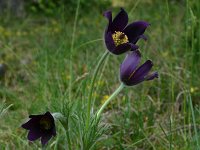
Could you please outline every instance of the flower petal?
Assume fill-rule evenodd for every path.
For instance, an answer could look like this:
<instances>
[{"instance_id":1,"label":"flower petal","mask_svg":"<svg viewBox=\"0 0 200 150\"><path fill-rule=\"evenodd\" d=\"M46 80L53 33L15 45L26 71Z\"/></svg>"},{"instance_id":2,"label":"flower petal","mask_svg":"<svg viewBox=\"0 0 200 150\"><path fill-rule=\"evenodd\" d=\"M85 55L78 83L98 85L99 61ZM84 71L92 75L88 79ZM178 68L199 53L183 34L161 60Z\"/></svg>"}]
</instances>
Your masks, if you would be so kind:
<instances>
[{"instance_id":1,"label":"flower petal","mask_svg":"<svg viewBox=\"0 0 200 150\"><path fill-rule=\"evenodd\" d=\"M47 144L47 142L51 139L52 135L53 134L46 134L42 136L41 141L41 142L43 146Z\"/></svg>"},{"instance_id":2,"label":"flower petal","mask_svg":"<svg viewBox=\"0 0 200 150\"><path fill-rule=\"evenodd\" d=\"M147 37L145 35L141 35L139 36L132 41L132 43L138 43L136 42L140 39L144 39L143 40L147 41Z\"/></svg>"},{"instance_id":3,"label":"flower petal","mask_svg":"<svg viewBox=\"0 0 200 150\"><path fill-rule=\"evenodd\" d=\"M158 72L154 72L150 74L145 77L146 80L153 80L154 78L158 78Z\"/></svg>"},{"instance_id":4,"label":"flower petal","mask_svg":"<svg viewBox=\"0 0 200 150\"><path fill-rule=\"evenodd\" d=\"M52 124L52 127L55 127L54 119L50 112L47 111L44 115L44 116L48 117Z\"/></svg>"},{"instance_id":5,"label":"flower petal","mask_svg":"<svg viewBox=\"0 0 200 150\"><path fill-rule=\"evenodd\" d=\"M141 38L146 41L147 41L147 37L143 34L144 35L140 35L139 38Z\"/></svg>"},{"instance_id":6,"label":"flower petal","mask_svg":"<svg viewBox=\"0 0 200 150\"><path fill-rule=\"evenodd\" d=\"M132 51L136 50L140 47L132 43L128 43L131 45L131 51Z\"/></svg>"},{"instance_id":7,"label":"flower petal","mask_svg":"<svg viewBox=\"0 0 200 150\"><path fill-rule=\"evenodd\" d=\"M111 28L112 32L112 33L116 31L122 31L126 26L128 22L128 16L126 12L122 7L121 10L114 19L112 23L112 30Z\"/></svg>"},{"instance_id":8,"label":"flower petal","mask_svg":"<svg viewBox=\"0 0 200 150\"><path fill-rule=\"evenodd\" d=\"M134 22L130 24L125 28L123 32L128 36L129 42L136 43L139 38L141 38L141 37L145 31L146 29L150 24L144 21L136 21L138 22Z\"/></svg>"},{"instance_id":9,"label":"flower petal","mask_svg":"<svg viewBox=\"0 0 200 150\"><path fill-rule=\"evenodd\" d=\"M117 55L119 55L128 51L133 47L132 44L128 43L123 43L125 44L122 44L116 47L114 51L111 53L113 53ZM137 47L136 44L135 46Z\"/></svg>"},{"instance_id":10,"label":"flower petal","mask_svg":"<svg viewBox=\"0 0 200 150\"><path fill-rule=\"evenodd\" d=\"M103 16L107 18L109 22L112 22L112 13L109 9L107 12L106 10L103 14Z\"/></svg>"},{"instance_id":11,"label":"flower petal","mask_svg":"<svg viewBox=\"0 0 200 150\"><path fill-rule=\"evenodd\" d=\"M28 134L28 140L32 141L36 140L41 137L42 134L41 133L39 129L31 129Z\"/></svg>"},{"instance_id":12,"label":"flower petal","mask_svg":"<svg viewBox=\"0 0 200 150\"><path fill-rule=\"evenodd\" d=\"M151 60L147 60L144 64L139 67L130 78L130 85L135 85L145 80L145 76L148 74L151 69L153 65L153 64Z\"/></svg>"},{"instance_id":13,"label":"flower petal","mask_svg":"<svg viewBox=\"0 0 200 150\"><path fill-rule=\"evenodd\" d=\"M44 115L49 117L54 120L54 119L50 112L48 110Z\"/></svg>"},{"instance_id":14,"label":"flower petal","mask_svg":"<svg viewBox=\"0 0 200 150\"><path fill-rule=\"evenodd\" d=\"M105 42L107 49L111 52L113 52L114 51L116 47L113 40L112 35L112 33L110 32L106 33L105 34Z\"/></svg>"},{"instance_id":15,"label":"flower petal","mask_svg":"<svg viewBox=\"0 0 200 150\"><path fill-rule=\"evenodd\" d=\"M55 136L56 136L56 130L55 126L52 130L52 135Z\"/></svg>"},{"instance_id":16,"label":"flower petal","mask_svg":"<svg viewBox=\"0 0 200 150\"><path fill-rule=\"evenodd\" d=\"M128 81L129 83L129 78L130 78L132 74L135 70L140 62L141 58L141 54L139 50L135 50L137 51L134 51L128 54L127 55L120 67L120 77L121 81L125 83L125 85Z\"/></svg>"},{"instance_id":17,"label":"flower petal","mask_svg":"<svg viewBox=\"0 0 200 150\"><path fill-rule=\"evenodd\" d=\"M109 20L108 25L106 31L106 32L110 31L110 29L112 22L112 12L111 11L107 11L102 14L108 19L108 22Z\"/></svg>"},{"instance_id":18,"label":"flower petal","mask_svg":"<svg viewBox=\"0 0 200 150\"><path fill-rule=\"evenodd\" d=\"M36 115L34 116L32 115L28 117L32 118L27 122L21 125L22 128L29 130L33 129L37 127L39 122L41 118L41 115Z\"/></svg>"}]
</instances>

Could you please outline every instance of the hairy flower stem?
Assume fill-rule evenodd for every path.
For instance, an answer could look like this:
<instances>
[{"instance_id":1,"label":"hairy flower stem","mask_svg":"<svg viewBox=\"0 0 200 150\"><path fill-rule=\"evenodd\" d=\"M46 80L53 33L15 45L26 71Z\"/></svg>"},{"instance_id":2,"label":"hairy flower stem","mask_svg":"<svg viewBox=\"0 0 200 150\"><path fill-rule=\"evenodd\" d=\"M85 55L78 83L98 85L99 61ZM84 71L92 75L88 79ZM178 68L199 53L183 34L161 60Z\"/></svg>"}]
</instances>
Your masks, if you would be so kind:
<instances>
[{"instance_id":1,"label":"hairy flower stem","mask_svg":"<svg viewBox=\"0 0 200 150\"><path fill-rule=\"evenodd\" d=\"M63 115L59 112L56 112L51 114L53 117L55 121L61 120L65 119Z\"/></svg>"},{"instance_id":2,"label":"hairy flower stem","mask_svg":"<svg viewBox=\"0 0 200 150\"><path fill-rule=\"evenodd\" d=\"M109 51L105 51L105 52L100 59L95 69L94 74L92 78L91 85L90 84L90 89L88 101L87 112L87 116L86 129L88 128L90 120L90 116L91 106L92 96L94 89L94 84L96 80L96 78L101 66L107 57L109 53Z\"/></svg>"},{"instance_id":3,"label":"hairy flower stem","mask_svg":"<svg viewBox=\"0 0 200 150\"><path fill-rule=\"evenodd\" d=\"M68 126L68 120L66 120L66 118L59 112L54 112L56 113L52 113L53 118L54 116L55 121L60 121L62 125L65 129L67 138L68 145L68 149L71 150L71 142L69 132L69 127L68 129L69 124Z\"/></svg>"},{"instance_id":4,"label":"hairy flower stem","mask_svg":"<svg viewBox=\"0 0 200 150\"><path fill-rule=\"evenodd\" d=\"M116 97L125 86L122 82L121 84L118 88L117 90L116 88L116 90L105 102L101 107L97 113L97 118L99 118L101 114L104 109L109 103L110 101Z\"/></svg>"}]
</instances>

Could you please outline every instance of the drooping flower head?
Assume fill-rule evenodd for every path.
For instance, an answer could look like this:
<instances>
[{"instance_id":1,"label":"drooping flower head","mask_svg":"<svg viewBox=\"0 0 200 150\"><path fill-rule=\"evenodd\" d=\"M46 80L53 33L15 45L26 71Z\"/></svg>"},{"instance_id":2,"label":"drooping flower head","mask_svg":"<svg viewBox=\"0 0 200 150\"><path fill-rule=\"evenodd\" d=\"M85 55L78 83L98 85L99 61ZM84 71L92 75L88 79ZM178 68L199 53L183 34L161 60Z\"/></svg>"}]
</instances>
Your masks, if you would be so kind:
<instances>
[{"instance_id":1,"label":"drooping flower head","mask_svg":"<svg viewBox=\"0 0 200 150\"><path fill-rule=\"evenodd\" d=\"M112 21L112 12L110 11L106 11L104 14L104 15L108 20L109 22L104 36L107 49L112 53L118 55L124 53L129 50L132 49L132 50L136 50L138 47L139 46L135 45L137 41L141 38L145 39L146 41L146 37L143 34L148 26L150 24L144 21L139 21L131 23L128 26L128 16L126 12L122 7L120 11Z\"/></svg>"},{"instance_id":2,"label":"drooping flower head","mask_svg":"<svg viewBox=\"0 0 200 150\"><path fill-rule=\"evenodd\" d=\"M128 54L123 62L120 67L120 79L124 84L128 86L132 86L142 82L145 81L149 80L153 80L154 78L158 78L158 74L157 72L149 73L153 65L152 61L150 60L148 60L143 64L139 67L138 66L140 62L141 58L141 55L139 49Z\"/></svg>"},{"instance_id":3,"label":"drooping flower head","mask_svg":"<svg viewBox=\"0 0 200 150\"><path fill-rule=\"evenodd\" d=\"M29 130L28 136L28 140L33 141L34 141L41 137L41 142L43 146L50 140L52 136L56 136L56 131L54 119L50 112L46 112L45 114L39 115L30 115L29 118L32 118L29 121L22 125L22 128Z\"/></svg>"}]
</instances>

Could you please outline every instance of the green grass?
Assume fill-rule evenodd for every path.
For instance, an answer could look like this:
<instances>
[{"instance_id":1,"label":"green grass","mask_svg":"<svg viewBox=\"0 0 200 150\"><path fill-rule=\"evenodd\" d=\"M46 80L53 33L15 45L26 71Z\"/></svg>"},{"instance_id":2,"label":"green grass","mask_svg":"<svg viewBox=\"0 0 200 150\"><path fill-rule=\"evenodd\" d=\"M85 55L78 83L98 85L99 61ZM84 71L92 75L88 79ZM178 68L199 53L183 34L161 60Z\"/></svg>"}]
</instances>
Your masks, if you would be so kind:
<instances>
[{"instance_id":1,"label":"green grass","mask_svg":"<svg viewBox=\"0 0 200 150\"><path fill-rule=\"evenodd\" d=\"M2 19L0 26L0 61L7 63L8 69L5 78L0 80L0 149L34 149L41 148L39 140L30 144L26 138L27 132L19 126L26 121L29 114L38 114L46 112L48 110L52 112L60 112L67 117L64 128L58 121L57 126L57 136L49 142L47 149L95 149L123 149L130 150L134 149L183 150L193 150L199 149L199 125L200 121L199 100L200 96L199 91L199 73L200 25L199 21L200 3L194 0L178 1L148 1L142 0L137 2L127 1L125 8L129 14L129 21L140 20L145 20L151 23L151 27L145 32L148 37L148 42L139 41L140 49L143 56L142 60L151 59L154 63L154 70L158 70L160 78L150 82L146 82L131 88L125 88L109 105L104 111L100 121L94 120L92 114L89 124L89 129L85 128L87 117L87 105L92 74L97 63L101 56L106 51L103 40L103 34L107 21L97 9L83 15L77 15L77 20L74 25L75 14L70 18L59 10L54 17L27 16L25 19ZM93 110L95 113L100 107L104 97L112 94L119 85L119 67L125 55L116 56L110 55L105 61L97 78L93 95L93 103L95 99ZM119 8L113 8L114 15L118 12Z\"/></svg>"}]
</instances>

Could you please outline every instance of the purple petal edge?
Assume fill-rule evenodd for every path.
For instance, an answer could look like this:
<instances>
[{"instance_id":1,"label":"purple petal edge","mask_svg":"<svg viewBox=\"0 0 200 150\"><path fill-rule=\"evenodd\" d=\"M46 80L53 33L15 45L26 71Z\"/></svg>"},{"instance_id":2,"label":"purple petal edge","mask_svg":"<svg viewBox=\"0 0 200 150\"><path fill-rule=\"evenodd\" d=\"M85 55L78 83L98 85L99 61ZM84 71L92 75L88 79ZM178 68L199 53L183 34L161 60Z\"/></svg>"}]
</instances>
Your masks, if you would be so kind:
<instances>
[{"instance_id":1,"label":"purple petal edge","mask_svg":"<svg viewBox=\"0 0 200 150\"><path fill-rule=\"evenodd\" d=\"M154 72L150 74L145 77L146 80L153 80L154 78L158 78L159 74L158 76L158 72Z\"/></svg>"}]
</instances>

